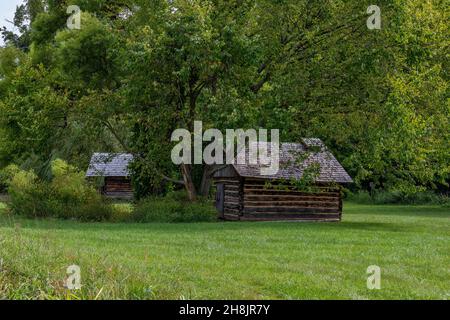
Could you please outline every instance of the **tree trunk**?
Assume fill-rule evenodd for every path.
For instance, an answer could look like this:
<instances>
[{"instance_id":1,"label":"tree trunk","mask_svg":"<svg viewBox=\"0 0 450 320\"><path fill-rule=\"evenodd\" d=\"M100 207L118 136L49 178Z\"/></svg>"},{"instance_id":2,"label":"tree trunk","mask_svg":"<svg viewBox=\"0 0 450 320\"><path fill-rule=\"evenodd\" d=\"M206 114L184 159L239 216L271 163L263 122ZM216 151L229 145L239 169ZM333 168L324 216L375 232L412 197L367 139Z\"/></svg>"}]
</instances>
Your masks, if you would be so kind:
<instances>
[{"instance_id":1,"label":"tree trunk","mask_svg":"<svg viewBox=\"0 0 450 320\"><path fill-rule=\"evenodd\" d=\"M214 173L221 169L225 168L228 165L220 164L215 164L213 165L205 165L204 167L201 185L200 194L202 196L208 196L213 180Z\"/></svg>"},{"instance_id":2,"label":"tree trunk","mask_svg":"<svg viewBox=\"0 0 450 320\"><path fill-rule=\"evenodd\" d=\"M209 195L209 191L211 187L212 181L212 174L211 174L213 167L209 165L205 165L203 171L202 179L200 189L200 195L205 197Z\"/></svg>"},{"instance_id":3,"label":"tree trunk","mask_svg":"<svg viewBox=\"0 0 450 320\"><path fill-rule=\"evenodd\" d=\"M192 178L192 170L191 165L183 164L181 164L181 169L185 186L190 201L196 201L197 197L196 189Z\"/></svg>"}]
</instances>

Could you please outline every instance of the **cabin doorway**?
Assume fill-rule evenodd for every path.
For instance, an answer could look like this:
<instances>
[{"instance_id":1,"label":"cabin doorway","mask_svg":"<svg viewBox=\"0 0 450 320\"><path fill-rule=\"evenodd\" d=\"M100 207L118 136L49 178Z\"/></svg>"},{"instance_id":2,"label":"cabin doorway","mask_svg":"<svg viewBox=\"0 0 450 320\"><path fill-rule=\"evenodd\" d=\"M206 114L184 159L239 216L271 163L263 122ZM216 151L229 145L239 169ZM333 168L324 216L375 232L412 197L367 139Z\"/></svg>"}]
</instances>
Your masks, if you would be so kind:
<instances>
[{"instance_id":1,"label":"cabin doorway","mask_svg":"<svg viewBox=\"0 0 450 320\"><path fill-rule=\"evenodd\" d=\"M223 182L216 185L216 208L222 217L224 216L224 202L225 190Z\"/></svg>"}]
</instances>

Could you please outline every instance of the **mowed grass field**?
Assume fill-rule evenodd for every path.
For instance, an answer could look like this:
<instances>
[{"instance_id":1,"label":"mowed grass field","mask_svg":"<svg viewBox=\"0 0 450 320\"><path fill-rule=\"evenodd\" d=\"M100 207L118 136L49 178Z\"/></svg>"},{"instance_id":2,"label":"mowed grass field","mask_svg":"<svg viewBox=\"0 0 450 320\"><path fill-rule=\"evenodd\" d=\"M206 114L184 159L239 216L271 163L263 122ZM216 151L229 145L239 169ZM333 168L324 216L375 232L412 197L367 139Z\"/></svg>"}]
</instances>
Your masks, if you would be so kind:
<instances>
[{"instance_id":1,"label":"mowed grass field","mask_svg":"<svg viewBox=\"0 0 450 320\"><path fill-rule=\"evenodd\" d=\"M3 261L0 273L0 299L15 299L295 299L448 299L450 295L450 209L436 206L370 206L345 203L342 223L230 222L183 224L132 224L88 223L54 220L28 220L10 216L5 213L5 206L0 204L0 257ZM73 264L80 266L82 290L69 291L63 286L67 267ZM366 270L369 265L378 265L381 269L381 290L369 290L366 286L367 277Z\"/></svg>"}]
</instances>

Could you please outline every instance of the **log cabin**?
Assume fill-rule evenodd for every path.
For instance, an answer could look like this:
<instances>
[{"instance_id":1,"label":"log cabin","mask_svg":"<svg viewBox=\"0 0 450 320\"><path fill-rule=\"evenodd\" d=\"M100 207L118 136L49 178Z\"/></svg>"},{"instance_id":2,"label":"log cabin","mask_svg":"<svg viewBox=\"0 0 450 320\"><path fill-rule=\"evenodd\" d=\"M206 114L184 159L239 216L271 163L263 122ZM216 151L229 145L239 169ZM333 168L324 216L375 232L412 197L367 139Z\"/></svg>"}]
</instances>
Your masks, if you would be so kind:
<instances>
[{"instance_id":1,"label":"log cabin","mask_svg":"<svg viewBox=\"0 0 450 320\"><path fill-rule=\"evenodd\" d=\"M352 182L351 178L341 165L326 147L320 139L315 138L303 139L301 143L280 143L279 162L279 170L277 174L270 176L261 176L261 164L234 164L225 166L215 172L213 177L216 188L216 206L220 220L263 221L277 220L286 221L292 220L301 221L340 221L342 214L342 186ZM307 187L300 187L292 181L301 181L313 164L316 169L314 177Z\"/></svg>"},{"instance_id":2,"label":"log cabin","mask_svg":"<svg viewBox=\"0 0 450 320\"><path fill-rule=\"evenodd\" d=\"M125 153L94 153L91 159L86 175L87 178L91 178L100 177L104 179L104 183L100 190L102 194L109 198L128 200L133 199L133 191L128 167L133 159L133 155Z\"/></svg>"}]
</instances>

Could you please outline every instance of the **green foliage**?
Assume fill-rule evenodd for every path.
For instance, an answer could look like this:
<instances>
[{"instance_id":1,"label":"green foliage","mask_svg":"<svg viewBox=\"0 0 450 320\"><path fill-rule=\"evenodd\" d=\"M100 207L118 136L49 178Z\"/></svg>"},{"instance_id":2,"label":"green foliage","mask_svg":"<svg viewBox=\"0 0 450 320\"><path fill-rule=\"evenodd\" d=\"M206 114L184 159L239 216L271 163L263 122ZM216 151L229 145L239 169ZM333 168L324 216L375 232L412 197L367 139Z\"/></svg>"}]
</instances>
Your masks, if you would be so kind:
<instances>
[{"instance_id":1,"label":"green foliage","mask_svg":"<svg viewBox=\"0 0 450 320\"><path fill-rule=\"evenodd\" d=\"M55 160L52 164L52 174L54 178L49 182L41 180L33 171L15 170L13 175L8 181L8 192L11 198L10 206L12 213L29 217L55 217L69 219L78 219L84 221L100 221L109 219L111 215L112 211L111 207L103 201L101 197L95 189L90 185L86 181L83 173L78 171L73 167L60 160Z\"/></svg>"},{"instance_id":2,"label":"green foliage","mask_svg":"<svg viewBox=\"0 0 450 320\"><path fill-rule=\"evenodd\" d=\"M402 204L419 205L432 204L446 206L450 205L450 199L448 196L436 194L437 193L429 191L415 192L409 193L398 191L375 191L372 195L368 192L364 191L360 191L355 193L348 193L345 198L351 201L362 204L375 204L379 205L386 204Z\"/></svg>"},{"instance_id":3,"label":"green foliage","mask_svg":"<svg viewBox=\"0 0 450 320\"><path fill-rule=\"evenodd\" d=\"M1 193L5 192L12 179L16 174L20 172L20 168L16 165L10 165L0 170L0 193Z\"/></svg>"},{"instance_id":4,"label":"green foliage","mask_svg":"<svg viewBox=\"0 0 450 320\"><path fill-rule=\"evenodd\" d=\"M52 151L61 141L62 136L66 131L67 107L67 97L51 88L52 81L47 70L42 67L33 67L28 61L19 67L8 88L7 94L2 97L0 101L0 165L6 165L10 163L23 163L34 155L38 155L42 163L51 158Z\"/></svg>"},{"instance_id":5,"label":"green foliage","mask_svg":"<svg viewBox=\"0 0 450 320\"><path fill-rule=\"evenodd\" d=\"M48 181L42 180L32 171L25 171L13 165L9 166L0 172L0 185L5 186L11 199L9 206L12 213L32 218L43 217L54 217L66 219L76 219L82 221L140 222L196 222L215 221L217 214L210 200L202 199L194 203L190 203L185 192L172 192L163 197L154 197L143 199L135 205L128 203L107 203L93 186L86 181L84 174L60 159L52 161L51 170L52 178Z\"/></svg>"},{"instance_id":6,"label":"green foliage","mask_svg":"<svg viewBox=\"0 0 450 320\"><path fill-rule=\"evenodd\" d=\"M1 33L4 41L8 45L13 45L21 50L26 51L28 50L31 42L31 36L30 38L31 29L31 25L39 14L43 13L45 5L46 0L26 0L25 3L18 5L16 11L14 15L13 23L14 27L13 30L9 30L4 26L2 27L0 26Z\"/></svg>"},{"instance_id":7,"label":"green foliage","mask_svg":"<svg viewBox=\"0 0 450 320\"><path fill-rule=\"evenodd\" d=\"M45 12L38 15L34 21L32 27L31 38L34 44L40 47L46 44L52 43L55 36L59 29L64 28L66 21L66 17L64 12L58 11Z\"/></svg>"},{"instance_id":8,"label":"green foliage","mask_svg":"<svg viewBox=\"0 0 450 320\"><path fill-rule=\"evenodd\" d=\"M11 46L6 46L8 47L0 48L0 79L7 80L11 80L14 76L15 71L22 61L26 58L24 54L19 50L15 47Z\"/></svg>"},{"instance_id":9,"label":"green foliage","mask_svg":"<svg viewBox=\"0 0 450 320\"><path fill-rule=\"evenodd\" d=\"M217 214L211 201L207 201L189 202L185 194L181 195L176 193L165 197L152 197L144 199L137 203L134 210L133 219L138 222L168 222L172 223L191 222L209 222L217 220Z\"/></svg>"},{"instance_id":10,"label":"green foliage","mask_svg":"<svg viewBox=\"0 0 450 320\"><path fill-rule=\"evenodd\" d=\"M117 223L118 222L133 222L134 205L129 203L123 202L117 202L119 203L115 203L111 204L112 208L112 213L109 219L109 221Z\"/></svg>"},{"instance_id":11,"label":"green foliage","mask_svg":"<svg viewBox=\"0 0 450 320\"><path fill-rule=\"evenodd\" d=\"M194 120L202 120L205 128L280 128L282 141L298 142L303 137L321 137L354 179L357 190L368 190L372 188L409 194L426 190L448 191L450 158L448 80L448 9L442 0L381 1L382 30L367 30L367 6L359 1L258 0L228 1L178 0L174 1L78 0L69 3L79 5L83 12L80 30L68 30L65 25L67 1L29 0L17 10L15 23L22 35L3 30L9 47L0 49L0 168L12 163L34 169L40 178L48 177L51 160L61 157L84 169L93 151L133 152L137 156L132 168L133 182L139 198L164 192L172 182L183 180L179 170L170 160L170 136L175 128L192 129ZM198 169L194 168L183 177L198 181Z\"/></svg>"},{"instance_id":12,"label":"green foliage","mask_svg":"<svg viewBox=\"0 0 450 320\"><path fill-rule=\"evenodd\" d=\"M69 87L83 91L89 88L107 88L111 86L111 82L117 74L115 69L113 51L115 47L113 31L90 14L84 13L82 16L83 27L79 30L64 30L57 33L55 40L57 47L57 51L58 67L61 75Z\"/></svg>"}]
</instances>

